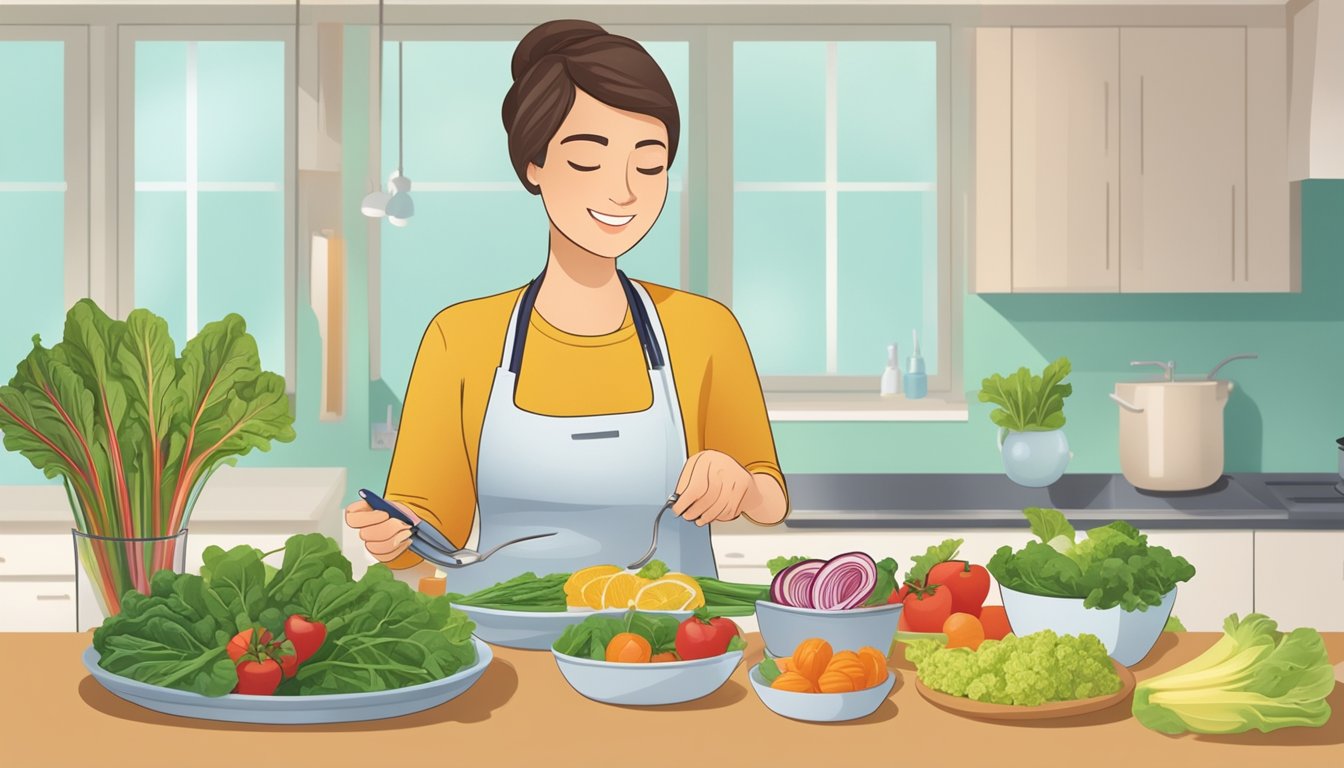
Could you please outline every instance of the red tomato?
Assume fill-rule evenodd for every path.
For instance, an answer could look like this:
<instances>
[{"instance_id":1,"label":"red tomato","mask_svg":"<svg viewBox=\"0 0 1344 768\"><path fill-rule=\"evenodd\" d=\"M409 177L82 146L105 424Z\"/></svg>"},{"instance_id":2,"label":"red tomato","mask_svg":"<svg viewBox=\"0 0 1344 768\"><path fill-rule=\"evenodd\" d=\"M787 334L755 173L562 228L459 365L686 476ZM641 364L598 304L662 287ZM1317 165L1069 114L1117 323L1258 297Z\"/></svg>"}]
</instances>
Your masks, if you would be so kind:
<instances>
[{"instance_id":1,"label":"red tomato","mask_svg":"<svg viewBox=\"0 0 1344 768\"><path fill-rule=\"evenodd\" d=\"M983 566L973 565L966 561L953 560L937 564L930 569L926 583L946 585L951 592L952 608L953 613L967 613L978 616L990 589L990 575Z\"/></svg>"},{"instance_id":2,"label":"red tomato","mask_svg":"<svg viewBox=\"0 0 1344 768\"><path fill-rule=\"evenodd\" d=\"M713 657L725 653L732 638L740 634L740 629L732 620L724 617L708 618L698 615L687 619L679 626L675 640L676 653L681 660L689 660Z\"/></svg>"},{"instance_id":3,"label":"red tomato","mask_svg":"<svg viewBox=\"0 0 1344 768\"><path fill-rule=\"evenodd\" d=\"M311 621L295 613L286 620L284 627L285 637L293 644L297 658L297 663L302 663L308 660L320 647L326 637L326 626L320 622Z\"/></svg>"},{"instance_id":4,"label":"red tomato","mask_svg":"<svg viewBox=\"0 0 1344 768\"><path fill-rule=\"evenodd\" d=\"M986 639L1001 640L1012 631L1005 610L1001 605L983 606L980 617Z\"/></svg>"},{"instance_id":5,"label":"red tomato","mask_svg":"<svg viewBox=\"0 0 1344 768\"><path fill-rule=\"evenodd\" d=\"M887 601L888 604L902 603L904 599L909 593L910 589L908 584L906 584L897 589L892 592Z\"/></svg>"},{"instance_id":6,"label":"red tomato","mask_svg":"<svg viewBox=\"0 0 1344 768\"><path fill-rule=\"evenodd\" d=\"M244 655L251 649L254 630L250 627L236 634L229 642L227 646L227 653L236 665ZM260 644L268 644L271 640L271 634L267 631L262 629Z\"/></svg>"},{"instance_id":7,"label":"red tomato","mask_svg":"<svg viewBox=\"0 0 1344 768\"><path fill-rule=\"evenodd\" d=\"M248 695L272 695L280 683L283 673L280 664L273 659L268 658L261 661L248 660L239 664L237 669L239 682L235 692Z\"/></svg>"},{"instance_id":8,"label":"red tomato","mask_svg":"<svg viewBox=\"0 0 1344 768\"><path fill-rule=\"evenodd\" d=\"M279 662L284 679L294 678L299 663L296 655L292 654L287 654L279 657Z\"/></svg>"},{"instance_id":9,"label":"red tomato","mask_svg":"<svg viewBox=\"0 0 1344 768\"><path fill-rule=\"evenodd\" d=\"M933 585L923 590L912 590L903 601L902 618L906 621L909 631L938 633L942 631L943 624L952 613L952 601L950 589L943 585Z\"/></svg>"}]
</instances>

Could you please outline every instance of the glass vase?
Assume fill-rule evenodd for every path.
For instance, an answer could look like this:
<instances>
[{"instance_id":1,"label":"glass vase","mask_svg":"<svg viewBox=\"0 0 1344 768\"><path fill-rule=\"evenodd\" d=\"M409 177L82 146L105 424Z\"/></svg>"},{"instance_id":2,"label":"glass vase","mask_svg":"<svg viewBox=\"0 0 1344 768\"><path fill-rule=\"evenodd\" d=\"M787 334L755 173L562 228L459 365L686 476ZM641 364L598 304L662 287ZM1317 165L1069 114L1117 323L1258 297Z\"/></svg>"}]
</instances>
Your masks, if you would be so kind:
<instances>
[{"instance_id":1,"label":"glass vase","mask_svg":"<svg viewBox=\"0 0 1344 768\"><path fill-rule=\"evenodd\" d=\"M75 559L76 587L76 631L83 631L99 626L104 619L119 613L123 597L131 588L147 595L150 591L150 579L155 572L164 569L183 574L185 567L187 528L175 534L161 537L127 538L97 536L72 529Z\"/></svg>"}]
</instances>

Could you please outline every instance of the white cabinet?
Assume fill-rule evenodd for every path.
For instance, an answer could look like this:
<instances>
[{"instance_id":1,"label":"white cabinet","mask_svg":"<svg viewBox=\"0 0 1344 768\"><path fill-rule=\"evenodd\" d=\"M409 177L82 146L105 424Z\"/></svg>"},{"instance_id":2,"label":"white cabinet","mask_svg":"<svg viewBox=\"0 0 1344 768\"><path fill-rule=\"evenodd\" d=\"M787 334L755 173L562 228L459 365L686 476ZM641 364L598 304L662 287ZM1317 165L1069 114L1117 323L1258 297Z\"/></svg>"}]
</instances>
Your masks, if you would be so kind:
<instances>
[{"instance_id":1,"label":"white cabinet","mask_svg":"<svg viewBox=\"0 0 1344 768\"><path fill-rule=\"evenodd\" d=\"M1284 292L1300 290L1299 256L1292 248L1287 170L1287 57L1283 28L1200 27L1060 28L983 28L977 31L975 79L975 254L970 274L975 292Z\"/></svg>"},{"instance_id":2,"label":"white cabinet","mask_svg":"<svg viewBox=\"0 0 1344 768\"><path fill-rule=\"evenodd\" d=\"M1246 30L1242 28L1126 28L1121 31L1122 148L1121 283L1125 291L1227 291L1236 289L1249 268L1246 259Z\"/></svg>"},{"instance_id":3,"label":"white cabinet","mask_svg":"<svg viewBox=\"0 0 1344 768\"><path fill-rule=\"evenodd\" d=\"M1179 584L1173 613L1189 631L1222 631L1224 618L1233 613L1243 616L1253 610L1253 590L1254 534L1250 531L1176 531L1152 530L1146 532L1150 544L1167 548L1175 555L1183 557L1195 567L1196 573L1191 581Z\"/></svg>"},{"instance_id":4,"label":"white cabinet","mask_svg":"<svg viewBox=\"0 0 1344 768\"><path fill-rule=\"evenodd\" d=\"M1120 204L1120 71L1120 31L1115 28L1013 28L1012 33L1012 286L1015 291L1044 292L1116 292L1120 286L1118 213Z\"/></svg>"},{"instance_id":5,"label":"white cabinet","mask_svg":"<svg viewBox=\"0 0 1344 768\"><path fill-rule=\"evenodd\" d=\"M0 580L0 632L60 632L75 631L75 579L71 576L66 578L31 580Z\"/></svg>"},{"instance_id":6,"label":"white cabinet","mask_svg":"<svg viewBox=\"0 0 1344 768\"><path fill-rule=\"evenodd\" d=\"M1322 631L1344 631L1344 531L1257 531L1255 535L1254 610L1276 620L1283 630L1306 626Z\"/></svg>"}]
</instances>

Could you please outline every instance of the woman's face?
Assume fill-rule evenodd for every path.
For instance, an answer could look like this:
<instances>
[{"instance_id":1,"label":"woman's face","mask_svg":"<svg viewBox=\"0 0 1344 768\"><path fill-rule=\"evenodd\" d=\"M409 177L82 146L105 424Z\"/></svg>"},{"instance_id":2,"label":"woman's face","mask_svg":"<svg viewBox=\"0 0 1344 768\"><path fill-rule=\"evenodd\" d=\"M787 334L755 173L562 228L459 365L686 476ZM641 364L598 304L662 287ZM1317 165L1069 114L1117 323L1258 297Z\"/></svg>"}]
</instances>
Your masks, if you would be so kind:
<instances>
[{"instance_id":1,"label":"woman's face","mask_svg":"<svg viewBox=\"0 0 1344 768\"><path fill-rule=\"evenodd\" d=\"M547 147L544 167L528 164L527 179L538 187L550 221L566 238L591 253L614 259L629 251L648 233L666 203L668 183L667 129L657 118L609 107L581 90L576 90L574 105Z\"/></svg>"}]
</instances>

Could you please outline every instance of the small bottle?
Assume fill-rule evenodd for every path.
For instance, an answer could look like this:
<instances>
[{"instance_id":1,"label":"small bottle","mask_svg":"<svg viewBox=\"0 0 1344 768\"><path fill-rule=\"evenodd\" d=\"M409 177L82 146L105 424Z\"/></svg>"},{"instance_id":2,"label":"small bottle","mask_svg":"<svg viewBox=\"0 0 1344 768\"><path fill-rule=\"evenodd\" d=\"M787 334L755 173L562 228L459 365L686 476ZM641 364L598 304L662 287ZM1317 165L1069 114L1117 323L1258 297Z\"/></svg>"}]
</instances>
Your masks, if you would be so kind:
<instances>
[{"instance_id":1,"label":"small bottle","mask_svg":"<svg viewBox=\"0 0 1344 768\"><path fill-rule=\"evenodd\" d=\"M912 333L914 352L908 360L907 367L904 377L904 391L907 399L919 399L925 397L927 393L927 378L924 361L920 353L917 330Z\"/></svg>"},{"instance_id":2,"label":"small bottle","mask_svg":"<svg viewBox=\"0 0 1344 768\"><path fill-rule=\"evenodd\" d=\"M880 396L894 396L898 394L899 388L900 373L898 365L897 346L893 344L888 346L888 356L887 365L881 377L880 386Z\"/></svg>"}]
</instances>

